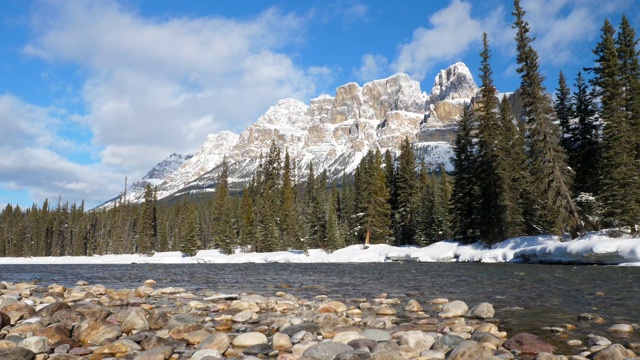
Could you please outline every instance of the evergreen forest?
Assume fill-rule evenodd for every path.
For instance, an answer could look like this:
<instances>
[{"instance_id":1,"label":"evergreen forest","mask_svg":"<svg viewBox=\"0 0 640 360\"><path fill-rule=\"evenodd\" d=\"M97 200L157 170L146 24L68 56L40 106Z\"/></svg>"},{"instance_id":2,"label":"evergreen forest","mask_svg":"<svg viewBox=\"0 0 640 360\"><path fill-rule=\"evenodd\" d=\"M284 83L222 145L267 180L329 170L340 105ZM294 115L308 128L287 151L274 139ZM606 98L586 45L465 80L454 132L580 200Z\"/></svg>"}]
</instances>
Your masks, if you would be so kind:
<instances>
[{"instance_id":1,"label":"evergreen forest","mask_svg":"<svg viewBox=\"0 0 640 360\"><path fill-rule=\"evenodd\" d=\"M191 257L201 249L218 249L226 254L240 249L258 252L320 248L330 251L354 244L426 245L451 238L464 243L483 242L488 245L522 235L555 234L575 238L588 231L614 227L635 233L640 222L640 61L636 32L624 16L617 28L607 20L602 26L600 36L593 49L593 66L574 75L572 86L563 71L558 74L557 88L552 94L544 87L534 40L519 0L513 1L517 72L522 80L519 89L510 97L499 94L493 83L490 40L484 33L479 74L481 90L465 108L455 142L452 174L440 166L429 166L419 159L408 138L400 143L397 155L372 149L362 158L354 173L333 179L309 165L306 178L300 180L298 164L290 159L287 149L273 144L248 184L242 189L230 189L227 162L223 162L214 197L197 203L186 198L174 205L158 201L155 188L147 185L143 204L131 204L122 199L114 207L85 210L85 205L62 202L35 204L29 208L7 205L0 213L0 257L72 256L179 251Z\"/></svg>"}]
</instances>

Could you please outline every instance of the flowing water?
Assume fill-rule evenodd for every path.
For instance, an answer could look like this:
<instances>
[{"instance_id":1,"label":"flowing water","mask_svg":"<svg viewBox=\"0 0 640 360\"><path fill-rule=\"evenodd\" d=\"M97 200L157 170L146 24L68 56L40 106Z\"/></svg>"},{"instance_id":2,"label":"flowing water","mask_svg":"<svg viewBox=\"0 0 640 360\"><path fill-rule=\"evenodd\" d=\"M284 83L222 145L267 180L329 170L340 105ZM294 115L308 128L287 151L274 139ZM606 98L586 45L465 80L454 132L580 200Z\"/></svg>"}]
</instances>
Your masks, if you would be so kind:
<instances>
[{"instance_id":1,"label":"flowing water","mask_svg":"<svg viewBox=\"0 0 640 360\"><path fill-rule=\"evenodd\" d=\"M193 291L205 289L226 293L239 292L253 292L271 296L275 291L283 290L299 297L308 298L323 294L337 300L346 301L351 298L362 297L370 298L375 294L386 293L391 297L398 297L404 303L412 297L425 306L432 298L443 297L452 300L464 300L470 307L485 301L494 304L500 328L511 334L523 331L535 333L561 349L566 349L565 338L582 339L589 333L602 335L617 342L640 341L640 333L624 336L605 333L608 327L619 322L640 323L640 267L569 266L554 265L437 263L373 263L369 264L202 264L180 265L157 264L105 265L0 265L0 281L18 282L25 281L46 285L56 283L71 287L79 280L117 288L134 288L140 286L145 279L155 279L158 283L156 287L183 287ZM605 325L577 321L577 315L585 312L597 314L606 320ZM567 334L555 334L541 328L574 324L578 328Z\"/></svg>"}]
</instances>

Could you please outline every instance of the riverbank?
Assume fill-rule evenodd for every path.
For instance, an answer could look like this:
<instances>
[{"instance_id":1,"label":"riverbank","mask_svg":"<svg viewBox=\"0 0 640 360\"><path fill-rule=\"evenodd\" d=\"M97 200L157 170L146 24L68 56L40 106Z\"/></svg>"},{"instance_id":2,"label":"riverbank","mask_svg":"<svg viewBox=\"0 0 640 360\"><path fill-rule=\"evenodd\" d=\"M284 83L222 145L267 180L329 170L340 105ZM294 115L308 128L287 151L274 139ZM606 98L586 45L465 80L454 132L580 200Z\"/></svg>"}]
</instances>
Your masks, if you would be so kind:
<instances>
[{"instance_id":1,"label":"riverbank","mask_svg":"<svg viewBox=\"0 0 640 360\"><path fill-rule=\"evenodd\" d=\"M0 258L0 264L116 264L149 263L181 264L190 263L330 263L407 261L430 262L470 262L493 263L516 262L615 265L625 265L640 266L640 238L624 234L617 234L613 238L608 231L590 233L579 239L571 241L563 241L558 236L544 235L513 238L489 247L479 243L467 245L452 241L441 241L425 247L397 247L385 245L372 245L365 249L362 245L354 245L328 253L319 249L311 249L306 252L297 250L263 253L248 253L238 250L235 254L225 255L216 250L202 250L192 257L185 257L179 252L163 252L148 256L131 254L82 257L44 257L22 258Z\"/></svg>"},{"instance_id":2,"label":"riverbank","mask_svg":"<svg viewBox=\"0 0 640 360\"><path fill-rule=\"evenodd\" d=\"M545 340L529 333L507 334L500 324L507 319L496 319L493 305L487 302L467 303L437 297L421 303L413 299L400 299L391 294L377 294L369 298L355 298L339 301L320 293L308 299L288 294L286 285L274 290L272 295L260 295L248 293L224 294L205 289L193 291L175 287L156 288L156 281L148 280L135 289L114 289L81 281L69 288L54 284L46 286L23 283L0 283L0 359L49 359L54 360L109 359L113 358L142 360L171 359L271 358L281 360L313 359L318 360L339 360L468 359L612 359L632 357L640 350L640 342L614 344L606 337L591 335L579 339L572 332L577 326L584 327L604 321L599 315L586 313L577 315L575 323L558 326L548 331L563 334L565 346L560 354ZM639 325L620 322L607 327L611 334L630 334L640 330Z\"/></svg>"}]
</instances>

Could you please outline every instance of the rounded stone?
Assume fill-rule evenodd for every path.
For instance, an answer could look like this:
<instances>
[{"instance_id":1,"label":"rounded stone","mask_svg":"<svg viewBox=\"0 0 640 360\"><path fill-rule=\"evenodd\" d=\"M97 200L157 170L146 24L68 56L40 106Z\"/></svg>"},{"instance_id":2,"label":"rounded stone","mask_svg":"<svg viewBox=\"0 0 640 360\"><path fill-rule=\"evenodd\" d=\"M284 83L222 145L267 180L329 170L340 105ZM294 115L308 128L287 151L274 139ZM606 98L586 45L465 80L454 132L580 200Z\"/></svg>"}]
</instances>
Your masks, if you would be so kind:
<instances>
[{"instance_id":1,"label":"rounded stone","mask_svg":"<svg viewBox=\"0 0 640 360\"><path fill-rule=\"evenodd\" d=\"M42 336L32 336L34 337L29 337L25 339L18 344L19 347L27 349L31 351L36 354L44 353L48 353L50 348L49 342L47 338Z\"/></svg>"},{"instance_id":2,"label":"rounded stone","mask_svg":"<svg viewBox=\"0 0 640 360\"><path fill-rule=\"evenodd\" d=\"M223 333L216 333L209 336L200 342L197 346L198 349L209 349L216 350L221 354L226 351L230 344L230 340L227 334Z\"/></svg>"},{"instance_id":3,"label":"rounded stone","mask_svg":"<svg viewBox=\"0 0 640 360\"><path fill-rule=\"evenodd\" d=\"M281 333L277 333L273 335L272 341L273 347L277 350L281 351L290 352L293 346L291 339L288 335Z\"/></svg>"},{"instance_id":4,"label":"rounded stone","mask_svg":"<svg viewBox=\"0 0 640 360\"><path fill-rule=\"evenodd\" d=\"M263 334L259 332L250 332L248 333L240 334L232 342L233 346L246 348L253 345L269 343L267 337Z\"/></svg>"},{"instance_id":5,"label":"rounded stone","mask_svg":"<svg viewBox=\"0 0 640 360\"><path fill-rule=\"evenodd\" d=\"M301 360L332 360L338 355L344 352L353 351L353 348L347 345L333 342L323 342L312 346L307 349L302 353Z\"/></svg>"},{"instance_id":6,"label":"rounded stone","mask_svg":"<svg viewBox=\"0 0 640 360\"><path fill-rule=\"evenodd\" d=\"M541 352L553 353L553 347L538 336L528 333L520 333L515 335L506 341L503 345L506 349L511 350L515 350L519 351L523 354L530 355L535 355Z\"/></svg>"},{"instance_id":7,"label":"rounded stone","mask_svg":"<svg viewBox=\"0 0 640 360\"><path fill-rule=\"evenodd\" d=\"M353 340L362 339L366 338L359 332L355 331L343 331L345 332L340 332L335 335L332 339L333 342L342 343L342 344L346 344Z\"/></svg>"},{"instance_id":8,"label":"rounded stone","mask_svg":"<svg viewBox=\"0 0 640 360\"><path fill-rule=\"evenodd\" d=\"M404 308L404 311L411 312L419 312L423 311L423 307L417 301L413 299L410 299L407 303Z\"/></svg>"},{"instance_id":9,"label":"rounded stone","mask_svg":"<svg viewBox=\"0 0 640 360\"><path fill-rule=\"evenodd\" d=\"M626 324L616 324L610 327L609 327L607 331L611 333L633 333L634 329L632 325Z\"/></svg>"},{"instance_id":10,"label":"rounded stone","mask_svg":"<svg viewBox=\"0 0 640 360\"><path fill-rule=\"evenodd\" d=\"M442 318L446 318L459 317L463 316L467 313L468 309L467 304L460 300L456 300L451 302L446 303L442 306L442 310L438 313L438 317Z\"/></svg>"},{"instance_id":11,"label":"rounded stone","mask_svg":"<svg viewBox=\"0 0 640 360\"><path fill-rule=\"evenodd\" d=\"M0 359L5 360L33 360L36 355L33 351L20 347L11 348L0 350Z\"/></svg>"},{"instance_id":12,"label":"rounded stone","mask_svg":"<svg viewBox=\"0 0 640 360\"><path fill-rule=\"evenodd\" d=\"M475 318L484 319L493 318L495 314L495 309L494 311L493 305L487 302L482 302L471 309L465 316Z\"/></svg>"},{"instance_id":13,"label":"rounded stone","mask_svg":"<svg viewBox=\"0 0 640 360\"><path fill-rule=\"evenodd\" d=\"M465 340L453 349L447 358L447 360L465 360L480 359L492 356L492 352L483 346L479 343L472 340Z\"/></svg>"},{"instance_id":14,"label":"rounded stone","mask_svg":"<svg viewBox=\"0 0 640 360\"><path fill-rule=\"evenodd\" d=\"M85 345L97 346L102 345L105 340L110 339L117 339L122 335L122 331L119 326L101 319L88 319L81 323L73 332L75 338L76 338Z\"/></svg>"},{"instance_id":15,"label":"rounded stone","mask_svg":"<svg viewBox=\"0 0 640 360\"><path fill-rule=\"evenodd\" d=\"M375 310L377 315L386 316L392 315L396 315L397 313L396 309L392 307L386 305L382 305L382 306L376 308Z\"/></svg>"},{"instance_id":16,"label":"rounded stone","mask_svg":"<svg viewBox=\"0 0 640 360\"><path fill-rule=\"evenodd\" d=\"M387 331L379 329L365 329L362 334L366 339L370 339L379 342L383 342L390 341L392 338L391 334Z\"/></svg>"},{"instance_id":17,"label":"rounded stone","mask_svg":"<svg viewBox=\"0 0 640 360\"><path fill-rule=\"evenodd\" d=\"M220 358L222 357L220 353L218 351L211 349L202 349L204 350L199 350L194 353L191 357L192 360L203 360L205 357Z\"/></svg>"},{"instance_id":18,"label":"rounded stone","mask_svg":"<svg viewBox=\"0 0 640 360\"><path fill-rule=\"evenodd\" d=\"M399 342L400 345L407 345L416 350L421 351L429 350L436 340L430 335L421 331L408 331L401 335Z\"/></svg>"},{"instance_id":19,"label":"rounded stone","mask_svg":"<svg viewBox=\"0 0 640 360\"><path fill-rule=\"evenodd\" d=\"M274 347L268 344L257 344L245 348L242 352L245 355L253 356L262 355L267 355L275 350Z\"/></svg>"}]
</instances>

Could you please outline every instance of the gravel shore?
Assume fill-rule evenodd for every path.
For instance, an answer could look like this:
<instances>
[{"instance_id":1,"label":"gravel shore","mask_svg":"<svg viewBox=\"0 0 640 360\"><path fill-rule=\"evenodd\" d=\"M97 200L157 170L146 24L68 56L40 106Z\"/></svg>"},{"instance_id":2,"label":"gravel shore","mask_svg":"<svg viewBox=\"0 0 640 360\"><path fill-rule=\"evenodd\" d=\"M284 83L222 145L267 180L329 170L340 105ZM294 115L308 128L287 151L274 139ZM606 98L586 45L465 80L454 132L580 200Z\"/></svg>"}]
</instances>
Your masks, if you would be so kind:
<instances>
[{"instance_id":1,"label":"gravel shore","mask_svg":"<svg viewBox=\"0 0 640 360\"><path fill-rule=\"evenodd\" d=\"M147 280L137 289L113 289L80 281L72 289L56 284L46 285L0 282L0 360L15 360L131 359L140 360L194 359L357 360L449 359L454 360L563 359L580 360L584 359L611 360L633 359L640 350L640 344L632 342L617 344L602 336L589 335L584 338L566 338L572 353L554 354L554 347L538 336L528 333L508 334L501 329L492 304L484 302L468 305L462 301L439 298L422 304L412 299L404 301L382 294L369 298L355 298L340 302L320 294L308 300L288 294L285 286L269 296L248 293L224 294L203 290L193 292L174 287L156 288L155 280ZM618 323L609 328L610 333L632 333L640 330L637 324ZM603 321L596 314L580 314L575 321ZM548 330L570 334L573 325L567 324Z\"/></svg>"}]
</instances>

